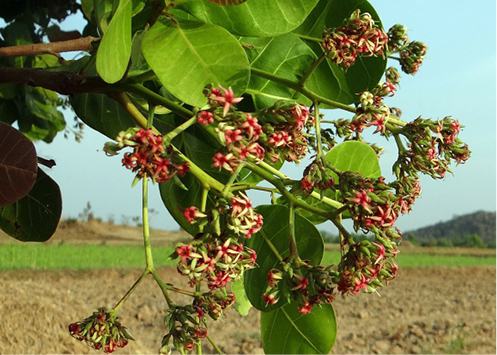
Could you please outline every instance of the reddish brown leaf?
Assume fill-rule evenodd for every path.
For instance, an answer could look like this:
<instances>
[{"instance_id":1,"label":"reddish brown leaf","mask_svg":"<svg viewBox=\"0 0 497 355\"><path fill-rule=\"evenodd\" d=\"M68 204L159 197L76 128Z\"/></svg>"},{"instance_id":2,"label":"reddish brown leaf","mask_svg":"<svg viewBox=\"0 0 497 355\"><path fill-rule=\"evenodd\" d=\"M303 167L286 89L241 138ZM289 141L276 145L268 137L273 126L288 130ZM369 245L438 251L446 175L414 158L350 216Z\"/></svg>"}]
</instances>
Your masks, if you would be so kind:
<instances>
[{"instance_id":1,"label":"reddish brown leaf","mask_svg":"<svg viewBox=\"0 0 497 355\"><path fill-rule=\"evenodd\" d=\"M0 122L0 206L12 203L27 195L32 188L36 180L37 172L37 160L36 151L33 143L17 130L10 126Z\"/></svg>"},{"instance_id":2,"label":"reddish brown leaf","mask_svg":"<svg viewBox=\"0 0 497 355\"><path fill-rule=\"evenodd\" d=\"M243 3L248 0L207 0L209 1L216 4L224 6L229 5L237 5Z\"/></svg>"}]
</instances>

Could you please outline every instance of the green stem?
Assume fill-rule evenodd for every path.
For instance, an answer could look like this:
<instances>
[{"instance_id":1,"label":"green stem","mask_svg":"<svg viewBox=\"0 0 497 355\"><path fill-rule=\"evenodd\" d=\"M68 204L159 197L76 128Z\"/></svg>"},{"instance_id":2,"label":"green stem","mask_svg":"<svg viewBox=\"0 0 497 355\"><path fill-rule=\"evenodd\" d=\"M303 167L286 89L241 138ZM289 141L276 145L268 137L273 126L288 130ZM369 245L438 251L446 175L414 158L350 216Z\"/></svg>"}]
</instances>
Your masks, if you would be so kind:
<instances>
[{"instance_id":1,"label":"green stem","mask_svg":"<svg viewBox=\"0 0 497 355\"><path fill-rule=\"evenodd\" d=\"M165 144L167 144L170 142L177 136L193 125L197 122L197 117L193 116L174 129L163 136Z\"/></svg>"},{"instance_id":2,"label":"green stem","mask_svg":"<svg viewBox=\"0 0 497 355\"><path fill-rule=\"evenodd\" d=\"M242 160L238 165L236 169L231 175L228 181L225 185L225 187L222 193L223 198L224 197L227 197L227 194L230 193L232 186L234 183L239 174L243 168L244 167L244 163Z\"/></svg>"},{"instance_id":3,"label":"green stem","mask_svg":"<svg viewBox=\"0 0 497 355\"><path fill-rule=\"evenodd\" d=\"M316 147L317 157L319 161L323 158L322 145L321 129L320 124L321 119L319 111L319 103L315 101L314 105L315 113L315 125L316 143Z\"/></svg>"},{"instance_id":4,"label":"green stem","mask_svg":"<svg viewBox=\"0 0 497 355\"><path fill-rule=\"evenodd\" d=\"M394 134L394 137L397 147L399 151L399 153L404 153L406 150L399 134Z\"/></svg>"},{"instance_id":5,"label":"green stem","mask_svg":"<svg viewBox=\"0 0 497 355\"><path fill-rule=\"evenodd\" d=\"M398 57L393 56L389 55L388 58L391 59L396 60L400 62L401 59Z\"/></svg>"},{"instance_id":6,"label":"green stem","mask_svg":"<svg viewBox=\"0 0 497 355\"><path fill-rule=\"evenodd\" d=\"M295 211L293 203L289 202L289 220L288 224L289 230L289 246L290 256L292 260L298 259L298 252L295 233Z\"/></svg>"},{"instance_id":7,"label":"green stem","mask_svg":"<svg viewBox=\"0 0 497 355\"><path fill-rule=\"evenodd\" d=\"M252 74L269 80L275 82L280 83L289 87L299 92L308 98L313 101L318 101L321 103L329 105L333 107L342 109L351 112L355 113L356 109L353 107L321 96L306 88L301 88L298 82L297 82L280 77L268 72L255 68L251 68L251 72Z\"/></svg>"},{"instance_id":8,"label":"green stem","mask_svg":"<svg viewBox=\"0 0 497 355\"><path fill-rule=\"evenodd\" d=\"M325 196L321 196L318 192L314 191L309 195L312 197L330 206L335 208L339 208L343 207L343 204L339 202ZM289 180L289 177L285 175L285 174L263 161L258 161L257 164L258 165L266 170L270 172L274 175L280 178L285 180Z\"/></svg>"},{"instance_id":9,"label":"green stem","mask_svg":"<svg viewBox=\"0 0 497 355\"><path fill-rule=\"evenodd\" d=\"M308 79L312 74L326 58L326 54L322 53L312 64L299 81L298 84L302 89Z\"/></svg>"},{"instance_id":10,"label":"green stem","mask_svg":"<svg viewBox=\"0 0 497 355\"><path fill-rule=\"evenodd\" d=\"M120 307L124 304L129 297L134 291L148 273L148 271L144 270L140 276L134 283L131 287L124 295L115 305L112 309L111 313L115 315L119 312Z\"/></svg>"},{"instance_id":11,"label":"green stem","mask_svg":"<svg viewBox=\"0 0 497 355\"><path fill-rule=\"evenodd\" d=\"M249 184L236 184L232 186L231 189L232 192L236 191L245 190L255 190L267 192L271 193L278 192L278 190L274 188L260 186L256 186Z\"/></svg>"},{"instance_id":12,"label":"green stem","mask_svg":"<svg viewBox=\"0 0 497 355\"><path fill-rule=\"evenodd\" d=\"M222 193L224 191L225 185L215 179L208 174L194 163L187 157L177 148L173 144L171 146L181 159L188 163L189 168L189 172L190 172L204 185L206 185ZM227 192L227 197L232 197L231 192Z\"/></svg>"},{"instance_id":13,"label":"green stem","mask_svg":"<svg viewBox=\"0 0 497 355\"><path fill-rule=\"evenodd\" d=\"M171 100L158 94L142 85L136 84L125 84L121 87L126 90L132 92L141 96L145 98L149 101L159 104L169 109L175 113L183 117L187 118L192 117L194 113L186 108Z\"/></svg>"},{"instance_id":14,"label":"green stem","mask_svg":"<svg viewBox=\"0 0 497 355\"><path fill-rule=\"evenodd\" d=\"M146 175L142 179L142 227L144 243L146 263L146 268L147 272L152 272L154 269L154 265L152 251L150 236L149 220L148 207L148 179Z\"/></svg>"},{"instance_id":15,"label":"green stem","mask_svg":"<svg viewBox=\"0 0 497 355\"><path fill-rule=\"evenodd\" d=\"M407 123L399 118L399 117L393 115L389 115L389 116L386 121L388 123L393 123L399 126L403 127L407 125Z\"/></svg>"},{"instance_id":16,"label":"green stem","mask_svg":"<svg viewBox=\"0 0 497 355\"><path fill-rule=\"evenodd\" d=\"M248 162L247 166L249 169L275 186L280 192L286 198L289 203L292 203L296 206L303 208L307 210L318 214L327 218L329 218L331 214L328 212L317 207L310 205L304 201L299 199L291 193L286 189L284 184L280 179L276 178L270 173L255 164Z\"/></svg>"},{"instance_id":17,"label":"green stem","mask_svg":"<svg viewBox=\"0 0 497 355\"><path fill-rule=\"evenodd\" d=\"M169 307L172 307L174 304L168 293L169 289L169 287L163 281L158 274L156 270L152 270L151 273L154 279L160 288Z\"/></svg>"},{"instance_id":18,"label":"green stem","mask_svg":"<svg viewBox=\"0 0 497 355\"><path fill-rule=\"evenodd\" d=\"M269 240L265 234L262 234L264 240L267 244L273 253L280 262L283 262L284 260L278 250L273 243Z\"/></svg>"},{"instance_id":19,"label":"green stem","mask_svg":"<svg viewBox=\"0 0 497 355\"><path fill-rule=\"evenodd\" d=\"M223 352L222 351L210 337L211 336L208 336L206 337L209 342L214 349L218 354L223 354Z\"/></svg>"},{"instance_id":20,"label":"green stem","mask_svg":"<svg viewBox=\"0 0 497 355\"><path fill-rule=\"evenodd\" d=\"M309 36L302 34L298 34L298 37L302 38L302 39L311 41L321 43L322 41L322 39L320 38Z\"/></svg>"}]
</instances>

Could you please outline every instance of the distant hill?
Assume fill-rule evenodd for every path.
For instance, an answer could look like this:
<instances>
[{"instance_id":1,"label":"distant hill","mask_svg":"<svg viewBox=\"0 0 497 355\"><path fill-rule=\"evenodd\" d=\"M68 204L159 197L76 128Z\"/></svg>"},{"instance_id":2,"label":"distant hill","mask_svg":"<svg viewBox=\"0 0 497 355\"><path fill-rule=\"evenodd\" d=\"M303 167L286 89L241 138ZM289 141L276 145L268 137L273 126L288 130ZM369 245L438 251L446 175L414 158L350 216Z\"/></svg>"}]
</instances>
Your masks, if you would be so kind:
<instances>
[{"instance_id":1,"label":"distant hill","mask_svg":"<svg viewBox=\"0 0 497 355\"><path fill-rule=\"evenodd\" d=\"M453 217L451 220L438 223L404 233L405 239L422 245L443 246L478 246L495 247L496 243L496 212L477 211L473 213Z\"/></svg>"}]
</instances>

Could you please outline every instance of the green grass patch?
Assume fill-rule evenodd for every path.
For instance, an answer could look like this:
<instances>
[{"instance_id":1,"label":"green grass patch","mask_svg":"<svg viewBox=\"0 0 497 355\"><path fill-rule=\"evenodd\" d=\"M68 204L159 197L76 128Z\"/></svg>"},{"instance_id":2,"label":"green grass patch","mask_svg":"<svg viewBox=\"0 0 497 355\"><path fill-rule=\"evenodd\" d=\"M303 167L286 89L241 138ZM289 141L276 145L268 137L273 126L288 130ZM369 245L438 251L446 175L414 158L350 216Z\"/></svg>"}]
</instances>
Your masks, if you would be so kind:
<instances>
[{"instance_id":1,"label":"green grass patch","mask_svg":"<svg viewBox=\"0 0 497 355\"><path fill-rule=\"evenodd\" d=\"M11 244L9 245L0 245L0 270L23 269L35 269L39 270L58 269L71 269L75 270L88 269L119 268L140 268L144 266L144 250L142 246L102 245L85 245L65 244L59 245ZM169 256L173 251L173 247L159 247L154 249L154 262L158 266L174 265L174 261L170 260Z\"/></svg>"},{"instance_id":2,"label":"green grass patch","mask_svg":"<svg viewBox=\"0 0 497 355\"><path fill-rule=\"evenodd\" d=\"M47 270L52 269L70 269L75 270L113 268L140 268L144 266L144 252L141 246L66 244L57 245L53 244L6 244L0 246L0 270L27 269ZM400 267L440 267L495 266L495 256L447 255L425 254L416 253L410 254L401 252L398 257ZM173 247L156 247L154 251L155 266L174 266L175 262L169 259L169 255L173 252ZM340 258L337 251L326 251L322 264L336 263Z\"/></svg>"}]
</instances>

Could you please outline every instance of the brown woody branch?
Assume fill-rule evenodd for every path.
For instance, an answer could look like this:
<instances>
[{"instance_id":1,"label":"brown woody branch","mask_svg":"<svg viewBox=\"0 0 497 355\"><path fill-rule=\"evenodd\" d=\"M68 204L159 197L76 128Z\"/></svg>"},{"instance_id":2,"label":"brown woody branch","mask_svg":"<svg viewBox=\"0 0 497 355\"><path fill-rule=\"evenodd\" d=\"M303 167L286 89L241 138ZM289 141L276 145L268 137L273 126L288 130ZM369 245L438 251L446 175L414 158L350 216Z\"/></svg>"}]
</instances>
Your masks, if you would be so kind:
<instances>
[{"instance_id":1,"label":"brown woody branch","mask_svg":"<svg viewBox=\"0 0 497 355\"><path fill-rule=\"evenodd\" d=\"M0 47L0 57L23 56L29 56L41 54L50 54L73 51L89 51L92 47L92 43L99 40L97 37L87 36L76 39L56 42L31 44L5 47Z\"/></svg>"},{"instance_id":2,"label":"brown woody branch","mask_svg":"<svg viewBox=\"0 0 497 355\"><path fill-rule=\"evenodd\" d=\"M22 68L0 67L0 83L24 84L36 87L41 87L55 91L61 94L71 94L89 92L101 92L109 90L113 88L98 77L88 77L77 73L65 71L50 71L45 69L29 68Z\"/></svg>"}]
</instances>

